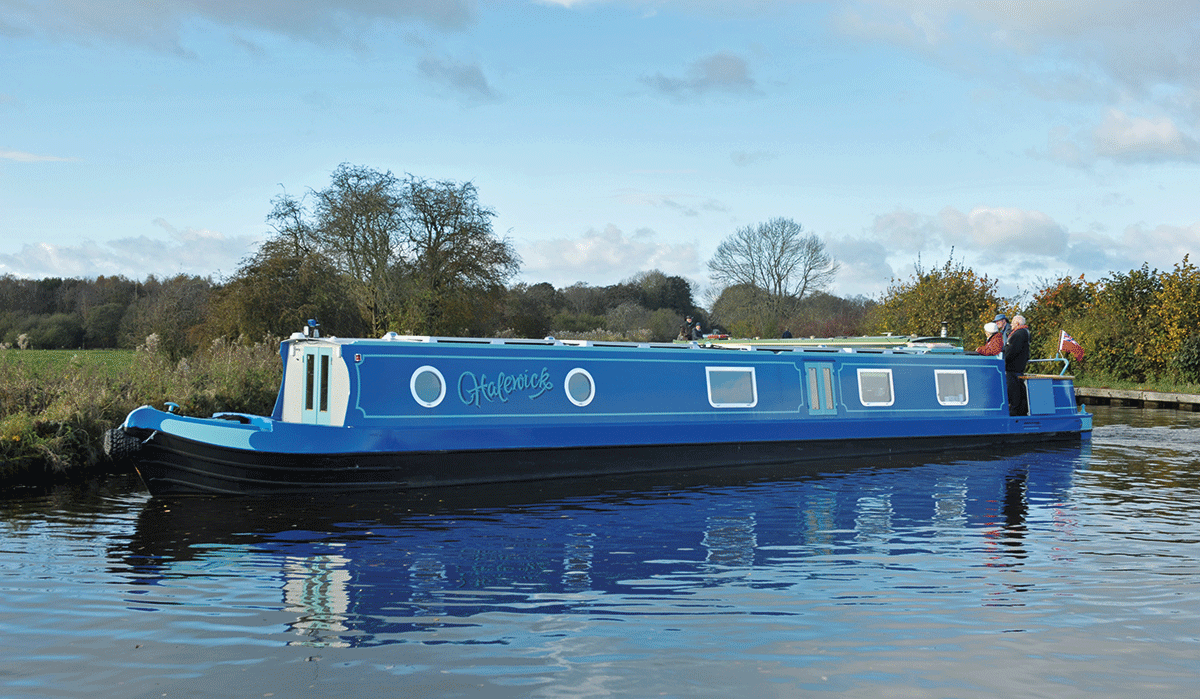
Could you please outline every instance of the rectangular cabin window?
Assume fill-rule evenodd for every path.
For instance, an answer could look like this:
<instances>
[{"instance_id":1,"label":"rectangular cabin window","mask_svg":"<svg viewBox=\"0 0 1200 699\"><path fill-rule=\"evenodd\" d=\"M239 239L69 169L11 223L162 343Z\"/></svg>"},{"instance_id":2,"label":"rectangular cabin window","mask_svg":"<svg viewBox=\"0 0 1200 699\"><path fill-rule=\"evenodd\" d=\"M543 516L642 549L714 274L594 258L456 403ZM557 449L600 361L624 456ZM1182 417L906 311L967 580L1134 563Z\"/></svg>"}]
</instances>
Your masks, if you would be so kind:
<instances>
[{"instance_id":1,"label":"rectangular cabin window","mask_svg":"<svg viewBox=\"0 0 1200 699\"><path fill-rule=\"evenodd\" d=\"M935 370L937 395L939 404L946 406L966 405L969 401L966 370Z\"/></svg>"},{"instance_id":2,"label":"rectangular cabin window","mask_svg":"<svg viewBox=\"0 0 1200 699\"><path fill-rule=\"evenodd\" d=\"M834 400L834 392L831 363L822 362L805 364L805 371L808 391L809 407L810 414L836 414L837 410Z\"/></svg>"},{"instance_id":3,"label":"rectangular cabin window","mask_svg":"<svg viewBox=\"0 0 1200 699\"><path fill-rule=\"evenodd\" d=\"M322 354L320 359L321 363L320 370L320 381L319 410L322 412L328 412L329 408L329 375L330 363L331 357L327 354Z\"/></svg>"},{"instance_id":4,"label":"rectangular cabin window","mask_svg":"<svg viewBox=\"0 0 1200 699\"><path fill-rule=\"evenodd\" d=\"M865 369L859 368L858 377L860 400L863 406L891 406L894 402L892 374L891 369Z\"/></svg>"},{"instance_id":5,"label":"rectangular cabin window","mask_svg":"<svg viewBox=\"0 0 1200 699\"><path fill-rule=\"evenodd\" d=\"M305 410L312 410L314 405L314 391L316 367L314 354L305 355L306 369Z\"/></svg>"},{"instance_id":6,"label":"rectangular cabin window","mask_svg":"<svg viewBox=\"0 0 1200 699\"><path fill-rule=\"evenodd\" d=\"M709 404L716 408L753 407L757 404L756 378L754 367L706 367Z\"/></svg>"}]
</instances>

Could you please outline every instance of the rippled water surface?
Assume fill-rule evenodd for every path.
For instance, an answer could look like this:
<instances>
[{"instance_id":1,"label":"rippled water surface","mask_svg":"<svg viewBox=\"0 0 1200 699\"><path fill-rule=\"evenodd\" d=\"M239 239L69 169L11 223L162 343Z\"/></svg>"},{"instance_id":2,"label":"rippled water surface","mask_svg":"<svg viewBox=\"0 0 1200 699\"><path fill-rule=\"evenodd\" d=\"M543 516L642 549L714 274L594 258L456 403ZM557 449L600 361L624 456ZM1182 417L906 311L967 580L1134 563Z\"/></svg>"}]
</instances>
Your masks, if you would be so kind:
<instances>
[{"instance_id":1,"label":"rippled water surface","mask_svg":"<svg viewBox=\"0 0 1200 699\"><path fill-rule=\"evenodd\" d=\"M116 478L97 487L11 496L0 502L0 696L245 697L342 696L595 697L790 697L804 695L903 697L1175 697L1196 695L1200 658L1200 413L1099 407L1091 443L1065 448L829 464L817 470L733 469L639 480L606 480L425 492L383 500L151 499L133 478Z\"/></svg>"}]
</instances>

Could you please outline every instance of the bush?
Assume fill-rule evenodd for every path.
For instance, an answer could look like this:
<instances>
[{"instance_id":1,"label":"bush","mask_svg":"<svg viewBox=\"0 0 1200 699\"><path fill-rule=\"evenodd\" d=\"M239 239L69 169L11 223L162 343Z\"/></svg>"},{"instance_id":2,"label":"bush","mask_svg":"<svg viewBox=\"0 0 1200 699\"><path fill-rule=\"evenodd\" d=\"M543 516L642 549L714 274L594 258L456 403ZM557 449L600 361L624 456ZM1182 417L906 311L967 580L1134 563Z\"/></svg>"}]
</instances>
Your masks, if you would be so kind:
<instances>
[{"instance_id":1,"label":"bush","mask_svg":"<svg viewBox=\"0 0 1200 699\"><path fill-rule=\"evenodd\" d=\"M1200 382L1200 334L1193 334L1183 341L1173 360L1174 367L1183 381L1194 383Z\"/></svg>"},{"instance_id":2,"label":"bush","mask_svg":"<svg viewBox=\"0 0 1200 699\"><path fill-rule=\"evenodd\" d=\"M952 255L943 266L926 272L918 266L914 275L907 281L894 280L879 304L871 308L864 325L870 334L935 335L940 332L942 322L947 322L950 335L963 338L964 346L976 347L985 340L982 329L985 322L991 321L997 311L1013 311L996 293L997 281L978 275L960 262L953 262Z\"/></svg>"}]
</instances>

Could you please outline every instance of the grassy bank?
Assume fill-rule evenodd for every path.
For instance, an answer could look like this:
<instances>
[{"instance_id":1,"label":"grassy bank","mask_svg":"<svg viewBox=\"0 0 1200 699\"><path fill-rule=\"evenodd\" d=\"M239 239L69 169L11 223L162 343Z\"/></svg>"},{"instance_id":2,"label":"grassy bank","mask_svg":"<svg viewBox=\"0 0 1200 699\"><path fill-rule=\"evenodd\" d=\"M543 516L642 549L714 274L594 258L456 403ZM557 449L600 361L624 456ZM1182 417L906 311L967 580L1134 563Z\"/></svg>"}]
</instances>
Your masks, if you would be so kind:
<instances>
[{"instance_id":1,"label":"grassy bank","mask_svg":"<svg viewBox=\"0 0 1200 699\"><path fill-rule=\"evenodd\" d=\"M120 424L131 409L147 404L160 406L168 400L181 404L183 414L206 416L221 410L270 414L282 375L277 341L268 340L251 346L221 342L176 364L157 351L153 336L137 351L96 350L76 351L0 350L0 488L29 483L40 484L86 477L112 468L102 449L102 433Z\"/></svg>"}]
</instances>

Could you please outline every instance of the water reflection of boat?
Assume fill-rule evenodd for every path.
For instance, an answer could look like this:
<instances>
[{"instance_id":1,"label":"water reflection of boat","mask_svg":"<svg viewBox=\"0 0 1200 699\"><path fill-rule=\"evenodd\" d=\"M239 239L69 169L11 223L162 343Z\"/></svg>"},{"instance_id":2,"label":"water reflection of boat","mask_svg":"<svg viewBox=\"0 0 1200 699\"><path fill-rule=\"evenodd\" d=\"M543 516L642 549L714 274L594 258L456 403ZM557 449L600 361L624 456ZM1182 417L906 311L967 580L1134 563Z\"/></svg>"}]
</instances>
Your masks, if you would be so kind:
<instances>
[{"instance_id":1,"label":"water reflection of boat","mask_svg":"<svg viewBox=\"0 0 1200 699\"><path fill-rule=\"evenodd\" d=\"M227 567L252 558L256 585L278 588L280 608L293 615L298 642L331 645L382 644L397 635L462 623L485 611L571 613L598 603L605 595L687 594L687 586L719 585L730 572L754 570L759 584L780 584L768 571L812 559L844 560L914 554L929 550L931 531L983 530L974 554L956 549L943 555L976 555L992 566L1018 566L1028 546L1027 522L1030 510L1063 502L1075 470L1087 462L1090 448L1085 444L1000 457L976 452L959 459L852 462L798 476L780 477L787 469L759 467L720 469L701 478L680 474L670 482L596 479L525 486L472 486L414 493L391 500L346 497L291 501L286 511L271 499L151 498L140 514L134 535L119 554L136 574L135 584L154 586L172 580L218 574L226 579L239 577ZM786 584L800 584L803 577L788 573Z\"/></svg>"},{"instance_id":2,"label":"water reflection of boat","mask_svg":"<svg viewBox=\"0 0 1200 699\"><path fill-rule=\"evenodd\" d=\"M307 337L298 333L280 346L284 377L272 416L223 413L201 419L145 406L131 412L122 427L106 434L106 450L115 458L130 458L152 494L246 494L400 490L425 487L703 468L740 463L791 463L910 452L936 452L993 445L1081 439L1091 428L1091 416L1077 408L1071 376L1024 376L1020 416L1011 416L1003 361L937 342L823 345L752 343L714 345L421 338L390 336L376 340Z\"/></svg>"}]
</instances>

